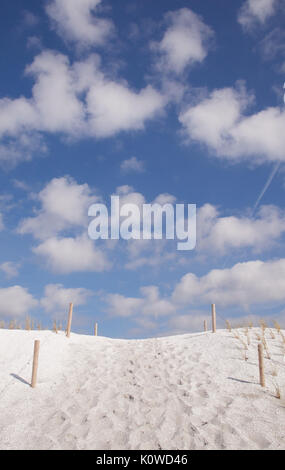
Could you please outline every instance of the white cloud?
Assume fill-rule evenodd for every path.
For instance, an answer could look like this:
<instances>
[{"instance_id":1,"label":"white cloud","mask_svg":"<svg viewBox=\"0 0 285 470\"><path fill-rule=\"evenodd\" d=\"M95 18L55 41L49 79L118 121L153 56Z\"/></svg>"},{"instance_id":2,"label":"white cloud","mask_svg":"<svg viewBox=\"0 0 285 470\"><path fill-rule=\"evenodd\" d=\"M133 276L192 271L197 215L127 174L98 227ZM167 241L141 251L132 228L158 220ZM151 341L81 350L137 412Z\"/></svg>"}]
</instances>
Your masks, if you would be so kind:
<instances>
[{"instance_id":1,"label":"white cloud","mask_svg":"<svg viewBox=\"0 0 285 470\"><path fill-rule=\"evenodd\" d=\"M29 311L37 306L38 302L25 288L16 285L11 287L5 288L0 288L0 315L3 317L10 317L15 318L24 316L29 313Z\"/></svg>"},{"instance_id":2,"label":"white cloud","mask_svg":"<svg viewBox=\"0 0 285 470\"><path fill-rule=\"evenodd\" d=\"M126 269L133 270L146 266L156 267L164 263L175 260L177 263L177 252L175 243L173 243L173 250L170 249L170 245L171 241L159 240L146 240L141 239L137 240L129 240L126 248L124 244L124 254L128 254L128 260L125 265ZM144 195L135 191L133 187L126 185L117 188L115 194L120 196L120 206L127 204L134 204L139 208L140 214L137 224L140 224L143 219L143 205L146 204L146 199ZM176 200L176 197L167 193L162 193L157 196L151 204L174 204Z\"/></svg>"},{"instance_id":3,"label":"white cloud","mask_svg":"<svg viewBox=\"0 0 285 470\"><path fill-rule=\"evenodd\" d=\"M180 259L177 252L175 244L170 246L171 241L159 240L129 240L127 248L128 260L125 267L130 270L136 270L143 267L148 266L154 268L156 268L163 264L168 263L174 263L176 267Z\"/></svg>"},{"instance_id":4,"label":"white cloud","mask_svg":"<svg viewBox=\"0 0 285 470\"><path fill-rule=\"evenodd\" d=\"M275 28L267 34L262 40L259 45L260 52L264 58L264 59L269 60L273 60L276 56L280 55L284 57L285 53L285 31L280 28Z\"/></svg>"},{"instance_id":5,"label":"white cloud","mask_svg":"<svg viewBox=\"0 0 285 470\"><path fill-rule=\"evenodd\" d=\"M0 100L0 136L3 140L0 144L0 161L14 166L20 161L29 160L35 152L46 151L39 134L44 133L57 133L62 134L71 140L88 137L99 138L105 138L115 135L119 132L144 129L145 123L159 115L167 103L167 99L150 85L140 90L132 90L126 81L113 80L102 73L98 56L92 55L86 61L70 64L68 57L56 52L45 50L36 57L31 65L26 68L26 74L31 75L35 81L31 94L31 99L22 96L15 99L5 97Z\"/></svg>"},{"instance_id":6,"label":"white cloud","mask_svg":"<svg viewBox=\"0 0 285 470\"><path fill-rule=\"evenodd\" d=\"M45 309L46 312L51 314L55 317L61 317L66 314L69 306L69 303L73 303L75 307L86 304L87 300L92 294L92 292L84 288L66 288L60 284L50 284L45 287L45 292L44 297L40 301L41 306Z\"/></svg>"},{"instance_id":7,"label":"white cloud","mask_svg":"<svg viewBox=\"0 0 285 470\"><path fill-rule=\"evenodd\" d=\"M45 239L55 235L65 230L76 227L85 227L88 222L88 209L90 205L98 200L97 196L92 195L90 187L86 184L79 185L71 178L67 176L60 178L55 178L49 182L41 192L36 196L41 205L41 207L36 216L24 219L20 223L18 233L25 234L31 233L36 238L41 239Z\"/></svg>"},{"instance_id":8,"label":"white cloud","mask_svg":"<svg viewBox=\"0 0 285 470\"><path fill-rule=\"evenodd\" d=\"M187 139L204 144L218 156L234 161L239 161L243 159L247 159L258 164L268 161L284 161L285 135L284 131L285 125L285 111L277 107L270 107L251 115L245 113L247 107L253 103L253 97L245 92L242 86L239 90L228 88L213 91L209 97L205 98L197 104L189 107L180 114L179 119L183 127Z\"/></svg>"},{"instance_id":9,"label":"white cloud","mask_svg":"<svg viewBox=\"0 0 285 470\"><path fill-rule=\"evenodd\" d=\"M258 49L263 59L267 61L275 61L274 68L280 73L284 74L285 68L285 33L284 29L276 27L265 36L260 42L258 46ZM273 88L279 98L283 101L282 91L280 87L273 86Z\"/></svg>"},{"instance_id":10,"label":"white cloud","mask_svg":"<svg viewBox=\"0 0 285 470\"><path fill-rule=\"evenodd\" d=\"M123 245L123 253L128 255L128 259L125 265L125 269L134 270L146 266L157 267L162 264L175 260L175 265L179 262L183 262L181 256L179 261L177 258L176 242L172 242L171 240L148 240L140 239L138 240L130 240L127 242L127 246ZM147 203L145 196L141 193L136 192L133 187L126 185L117 188L115 195L120 195L120 206L127 204L135 204L139 209L140 215L136 223L140 224L143 219L143 205ZM150 204L158 204L162 205L167 204L174 204L176 200L176 197L167 193L161 193Z\"/></svg>"},{"instance_id":11,"label":"white cloud","mask_svg":"<svg viewBox=\"0 0 285 470\"><path fill-rule=\"evenodd\" d=\"M101 3L101 0L51 0L46 7L47 13L53 22L55 28L59 35L64 39L78 43L81 47L85 47L103 45L106 41L114 32L114 27L112 21L104 18L100 18L93 13L98 13L98 7Z\"/></svg>"},{"instance_id":12,"label":"white cloud","mask_svg":"<svg viewBox=\"0 0 285 470\"><path fill-rule=\"evenodd\" d=\"M146 121L154 118L161 114L169 99L149 85L140 90L132 89L125 80L115 80L110 78L103 73L100 68L100 61L97 55L92 55L85 61L74 64L74 72L76 83L78 93L85 93L86 110L87 118L85 131L93 137L102 138L113 136L120 132L131 130L140 130L144 129Z\"/></svg>"},{"instance_id":13,"label":"white cloud","mask_svg":"<svg viewBox=\"0 0 285 470\"><path fill-rule=\"evenodd\" d=\"M142 211L143 203L144 205L146 201L145 198L143 194L135 191L132 186L124 185L119 187L118 187L115 194L120 196L120 204L121 206L125 204L133 204L138 206L140 210L141 211Z\"/></svg>"},{"instance_id":14,"label":"white cloud","mask_svg":"<svg viewBox=\"0 0 285 470\"><path fill-rule=\"evenodd\" d=\"M1 264L0 265L0 269L5 275L8 279L10 279L14 277L17 277L19 273L19 263L11 262L5 262Z\"/></svg>"},{"instance_id":15,"label":"white cloud","mask_svg":"<svg viewBox=\"0 0 285 470\"><path fill-rule=\"evenodd\" d=\"M264 24L269 18L275 14L278 4L278 0L245 0L240 10L238 17L238 21L244 29L249 30L258 24Z\"/></svg>"},{"instance_id":16,"label":"white cloud","mask_svg":"<svg viewBox=\"0 0 285 470\"><path fill-rule=\"evenodd\" d=\"M76 94L74 79L68 58L64 55L49 51L44 51L34 59L33 63L26 68L26 73L33 76L36 82L33 88L33 102L34 108L37 118L35 125L41 130L52 132L78 133L82 128L84 117L84 108Z\"/></svg>"},{"instance_id":17,"label":"white cloud","mask_svg":"<svg viewBox=\"0 0 285 470\"><path fill-rule=\"evenodd\" d=\"M47 148L43 140L39 134L34 132L35 133L23 133L16 137L12 138L4 139L0 145L0 165L6 169L11 169L21 162L30 161L33 157L35 153L41 155L45 154L47 152Z\"/></svg>"},{"instance_id":18,"label":"white cloud","mask_svg":"<svg viewBox=\"0 0 285 470\"><path fill-rule=\"evenodd\" d=\"M147 317L139 317L135 319L135 321L138 326L139 327L133 328L129 332L129 333L133 332L133 334L138 335L136 334L141 334L142 330L144 331L148 331L156 329L158 325L157 324L156 322L151 319Z\"/></svg>"},{"instance_id":19,"label":"white cloud","mask_svg":"<svg viewBox=\"0 0 285 470\"><path fill-rule=\"evenodd\" d=\"M0 99L0 135L9 134L13 135L30 128L35 126L37 117L32 103L27 99L23 97L15 99L4 98Z\"/></svg>"},{"instance_id":20,"label":"white cloud","mask_svg":"<svg viewBox=\"0 0 285 470\"><path fill-rule=\"evenodd\" d=\"M127 204L134 204L138 206L142 215L143 204L146 204L146 200L145 196L141 193L135 191L133 187L128 185L124 185L117 188L116 189L115 195L120 196L120 205ZM160 193L150 204L158 204L162 205L167 204L174 204L176 200L175 196L168 193Z\"/></svg>"},{"instance_id":21,"label":"white cloud","mask_svg":"<svg viewBox=\"0 0 285 470\"><path fill-rule=\"evenodd\" d=\"M138 312L142 304L142 299L127 297L117 294L108 294L105 300L107 305L107 309L110 314L114 316L124 317L128 317L132 316Z\"/></svg>"},{"instance_id":22,"label":"white cloud","mask_svg":"<svg viewBox=\"0 0 285 470\"><path fill-rule=\"evenodd\" d=\"M105 299L107 306L107 310L112 316L128 317L135 316L142 317L140 316L154 317L167 316L175 313L175 306L167 299L160 298L158 287L154 286L147 286L140 289L142 296L138 298L127 297L117 294L108 294Z\"/></svg>"},{"instance_id":23,"label":"white cloud","mask_svg":"<svg viewBox=\"0 0 285 470\"><path fill-rule=\"evenodd\" d=\"M137 322L146 318L152 322L161 317L166 317L167 321L168 334L181 333L192 331L203 331L203 320L210 320L210 303L216 303L217 309L227 307L241 307L248 311L252 305L264 307L282 305L285 300L285 259L263 262L259 260L236 264L231 269L216 269L203 276L199 277L191 272L182 277L169 297L161 298L157 285L140 288L141 296L132 298L117 294L108 294L104 299L106 303L108 312L114 316L131 317ZM205 311L200 309L205 305L209 308Z\"/></svg>"},{"instance_id":24,"label":"white cloud","mask_svg":"<svg viewBox=\"0 0 285 470\"><path fill-rule=\"evenodd\" d=\"M188 314L182 315L176 315L170 318L169 319L168 326L169 330L169 334L180 334L192 332L199 332L203 331L204 327L204 320L208 320L209 320L209 311L191 310ZM209 321L208 322L208 327L210 327Z\"/></svg>"},{"instance_id":25,"label":"white cloud","mask_svg":"<svg viewBox=\"0 0 285 470\"><path fill-rule=\"evenodd\" d=\"M57 273L64 274L75 272L91 271L100 272L110 268L110 264L104 252L96 246L94 242L87 237L88 217L88 208L93 203L98 202L98 196L92 195L90 187L86 184L79 185L71 177L62 177L51 180L38 195L34 197L40 202L41 206L34 217L25 218L20 223L18 229L18 233L23 234L32 234L34 238L41 240L41 243L37 246L33 247L33 252L44 260L48 268ZM72 236L65 236L67 231L76 233Z\"/></svg>"},{"instance_id":26,"label":"white cloud","mask_svg":"<svg viewBox=\"0 0 285 470\"><path fill-rule=\"evenodd\" d=\"M82 129L84 118L84 108L76 94L75 85L68 58L61 54L50 51L44 51L34 59L33 63L26 68L26 74L31 75L35 80L35 84L32 89L32 98L28 99L24 97L14 99L4 98L0 99L0 135L7 136L17 136L21 134L38 131L71 133L76 135Z\"/></svg>"},{"instance_id":27,"label":"white cloud","mask_svg":"<svg viewBox=\"0 0 285 470\"><path fill-rule=\"evenodd\" d=\"M57 238L55 237L47 239L37 246L33 248L33 252L37 255L43 258L49 269L56 273L63 274L68 274L74 272L84 272L88 271L93 272L101 272L110 268L111 264L107 259L103 251L94 246L94 242L84 235L73 238Z\"/></svg>"},{"instance_id":28,"label":"white cloud","mask_svg":"<svg viewBox=\"0 0 285 470\"><path fill-rule=\"evenodd\" d=\"M143 295L144 303L141 312L144 315L157 317L162 316L166 316L175 313L175 307L170 301L166 299L160 298L159 290L157 286L147 286L140 289Z\"/></svg>"},{"instance_id":29,"label":"white cloud","mask_svg":"<svg viewBox=\"0 0 285 470\"><path fill-rule=\"evenodd\" d=\"M210 204L206 204L199 209L197 216L197 247L198 251L204 253L211 252L220 255L230 252L234 249L249 248L255 252L259 252L271 248L274 243L284 235L285 231L285 212L274 206L262 206L254 218L245 215L241 217L233 216L222 217L216 208Z\"/></svg>"},{"instance_id":30,"label":"white cloud","mask_svg":"<svg viewBox=\"0 0 285 470\"><path fill-rule=\"evenodd\" d=\"M168 204L174 204L176 201L176 197L168 193L161 193L163 194L159 194L154 200L152 204L159 204L163 206L163 205Z\"/></svg>"},{"instance_id":31,"label":"white cloud","mask_svg":"<svg viewBox=\"0 0 285 470\"><path fill-rule=\"evenodd\" d=\"M162 110L166 103L165 98L151 86L149 86L137 92L125 84L107 80L97 82L90 88L86 99L89 118L90 133L98 138L109 137L123 131L134 130L143 130L145 125L145 121L156 117Z\"/></svg>"},{"instance_id":32,"label":"white cloud","mask_svg":"<svg viewBox=\"0 0 285 470\"><path fill-rule=\"evenodd\" d=\"M145 168L144 166L144 162L140 160L135 157L131 157L130 159L124 160L121 164L121 169L124 173L133 172L141 173L144 172Z\"/></svg>"},{"instance_id":33,"label":"white cloud","mask_svg":"<svg viewBox=\"0 0 285 470\"><path fill-rule=\"evenodd\" d=\"M279 304L285 301L285 259L281 259L274 261L270 261L264 262L259 260L239 263L228 269L215 269L200 278L193 273L189 273L184 276L175 288L172 299L176 304L208 304L215 303L221 307L228 306L242 306L246 308L251 305L258 304Z\"/></svg>"},{"instance_id":34,"label":"white cloud","mask_svg":"<svg viewBox=\"0 0 285 470\"><path fill-rule=\"evenodd\" d=\"M186 67L197 62L202 62L208 54L209 41L213 35L213 31L203 21L200 17L187 8L183 8L174 12L167 13L165 18L168 24L168 27L162 39L159 43L152 44L152 48L159 53L160 57L157 63L158 69L173 72L180 74L184 71Z\"/></svg>"}]
</instances>

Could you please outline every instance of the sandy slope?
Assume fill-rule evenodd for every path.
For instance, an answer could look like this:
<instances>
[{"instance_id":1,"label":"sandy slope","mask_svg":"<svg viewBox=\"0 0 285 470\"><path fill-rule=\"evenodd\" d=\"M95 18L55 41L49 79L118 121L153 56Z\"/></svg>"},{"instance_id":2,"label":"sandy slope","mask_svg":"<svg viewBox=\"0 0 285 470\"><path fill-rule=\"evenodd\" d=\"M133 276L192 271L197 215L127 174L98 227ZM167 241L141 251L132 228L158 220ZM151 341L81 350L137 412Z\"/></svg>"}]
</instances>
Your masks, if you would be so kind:
<instances>
[{"instance_id":1,"label":"sandy slope","mask_svg":"<svg viewBox=\"0 0 285 470\"><path fill-rule=\"evenodd\" d=\"M243 360L242 344L228 332L220 331L216 334L207 333L138 341L115 340L77 335L73 334L70 340L50 332L29 332L0 330L0 449L213 449L285 449L285 401L274 398L274 379L279 385L285 397L285 367L280 335L273 339L267 334L272 360L266 360L267 387L264 391L258 384L257 347L254 331L250 332L251 342L248 361ZM38 387L34 390L29 387L34 339L41 339L40 363ZM277 377L271 376L275 369L278 373Z\"/></svg>"}]
</instances>

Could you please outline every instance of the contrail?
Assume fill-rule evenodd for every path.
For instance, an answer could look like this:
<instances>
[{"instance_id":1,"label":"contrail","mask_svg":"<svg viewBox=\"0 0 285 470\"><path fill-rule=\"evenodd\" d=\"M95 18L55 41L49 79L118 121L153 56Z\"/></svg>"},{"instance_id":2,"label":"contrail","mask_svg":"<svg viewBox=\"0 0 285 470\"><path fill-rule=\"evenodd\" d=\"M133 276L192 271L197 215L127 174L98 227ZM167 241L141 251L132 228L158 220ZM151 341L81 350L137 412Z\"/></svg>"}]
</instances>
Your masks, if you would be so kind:
<instances>
[{"instance_id":1,"label":"contrail","mask_svg":"<svg viewBox=\"0 0 285 470\"><path fill-rule=\"evenodd\" d=\"M252 209L251 213L250 218L252 218L262 199L273 180L280 167L281 163L282 162L277 162L274 166L267 180L265 185L259 195ZM224 270L229 258L230 255L228 255L222 267Z\"/></svg>"},{"instance_id":2,"label":"contrail","mask_svg":"<svg viewBox=\"0 0 285 470\"><path fill-rule=\"evenodd\" d=\"M266 183L264 187L258 197L256 201L252 210L251 216L253 216L253 215L260 203L262 199L270 185L274 177L280 168L281 162L277 162L274 167L270 174Z\"/></svg>"}]
</instances>

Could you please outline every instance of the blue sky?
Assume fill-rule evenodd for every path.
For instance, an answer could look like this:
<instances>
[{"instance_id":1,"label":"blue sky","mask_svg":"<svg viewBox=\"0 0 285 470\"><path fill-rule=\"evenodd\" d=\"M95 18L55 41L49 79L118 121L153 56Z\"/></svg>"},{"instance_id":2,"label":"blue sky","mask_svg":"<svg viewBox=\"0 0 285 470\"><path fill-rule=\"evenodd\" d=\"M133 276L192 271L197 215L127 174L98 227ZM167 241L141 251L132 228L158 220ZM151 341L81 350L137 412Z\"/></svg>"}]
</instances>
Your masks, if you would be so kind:
<instances>
[{"instance_id":1,"label":"blue sky","mask_svg":"<svg viewBox=\"0 0 285 470\"><path fill-rule=\"evenodd\" d=\"M284 0L253 0L157 1L53 0L40 2L15 0L1 4L0 181L1 185L0 208L0 317L5 320L16 319L23 324L28 314L48 327L56 319L64 322L70 300L75 303L74 330L92 334L94 322L99 321L101 334L114 337L143 337L200 330L214 301L220 318L241 319L265 317L285 322L284 198L285 120L283 84L285 80ZM109 203L113 194L121 195L125 201L140 204L157 200L197 205L197 248L190 252L178 252L173 241L91 241L88 237L88 206L97 202ZM253 214L252 209L265 186L265 192Z\"/></svg>"}]
</instances>

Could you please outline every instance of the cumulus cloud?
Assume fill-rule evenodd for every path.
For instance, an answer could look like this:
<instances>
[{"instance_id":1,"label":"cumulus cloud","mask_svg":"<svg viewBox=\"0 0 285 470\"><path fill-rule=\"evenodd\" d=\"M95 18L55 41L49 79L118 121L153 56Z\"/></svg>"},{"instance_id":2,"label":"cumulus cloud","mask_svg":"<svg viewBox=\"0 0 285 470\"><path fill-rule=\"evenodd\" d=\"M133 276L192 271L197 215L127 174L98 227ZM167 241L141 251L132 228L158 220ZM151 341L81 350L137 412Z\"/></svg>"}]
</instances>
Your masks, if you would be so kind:
<instances>
[{"instance_id":1,"label":"cumulus cloud","mask_svg":"<svg viewBox=\"0 0 285 470\"><path fill-rule=\"evenodd\" d=\"M74 140L87 137L104 138L115 135L119 132L144 129L146 121L154 118L160 114L167 103L167 99L150 85L140 90L134 90L125 81L108 77L100 70L100 61L97 55L93 55L84 61L71 64L67 56L56 52L46 50L36 56L32 64L26 67L26 74L32 76L35 84L32 88L31 97L27 98L23 96L13 99L5 97L0 99L0 161L9 163L12 167L20 161L29 160L34 153L46 150L40 136L44 133L56 133Z\"/></svg>"},{"instance_id":2,"label":"cumulus cloud","mask_svg":"<svg viewBox=\"0 0 285 470\"><path fill-rule=\"evenodd\" d=\"M101 0L52 0L47 4L46 9L47 13L51 19L54 27L59 35L65 40L78 43L81 47L102 46L106 41L114 32L114 26L111 20L99 17L96 14L101 3Z\"/></svg>"},{"instance_id":3,"label":"cumulus cloud","mask_svg":"<svg viewBox=\"0 0 285 470\"><path fill-rule=\"evenodd\" d=\"M285 211L273 205L264 205L253 215L247 210L243 215L223 215L220 209L208 203L197 209L197 242L196 253L200 256L212 255L219 257L229 254L239 253L241 249L246 249L248 253L260 253L278 246L285 234ZM125 266L127 269L134 270L146 266L157 267L164 263L172 263L184 265L186 261L184 257L178 256L175 243L164 240L129 240L126 249L128 260ZM129 197L126 202L134 203L141 207L146 201L142 194L134 192L132 188L124 188L125 196ZM153 203L158 203L162 205L167 203L174 204L177 199L171 194L161 194L154 199Z\"/></svg>"},{"instance_id":4,"label":"cumulus cloud","mask_svg":"<svg viewBox=\"0 0 285 470\"><path fill-rule=\"evenodd\" d=\"M157 286L149 286L141 288L141 292L143 296L144 304L142 307L141 312L144 315L157 317L170 315L175 313L175 306L167 299L161 298L160 295L159 290Z\"/></svg>"},{"instance_id":5,"label":"cumulus cloud","mask_svg":"<svg viewBox=\"0 0 285 470\"><path fill-rule=\"evenodd\" d=\"M34 77L36 82L33 88L33 100L34 108L38 121L39 130L44 130L50 132L79 132L84 118L84 110L83 105L78 98L76 94L74 81L70 67L69 61L67 57L61 54L50 51L44 51L34 59L33 63L26 68L26 73Z\"/></svg>"},{"instance_id":6,"label":"cumulus cloud","mask_svg":"<svg viewBox=\"0 0 285 470\"><path fill-rule=\"evenodd\" d=\"M127 185L123 185L116 188L115 194L120 196L120 201L124 204L135 204L142 208L142 205L146 202L145 197L142 193L136 192L132 186Z\"/></svg>"},{"instance_id":7,"label":"cumulus cloud","mask_svg":"<svg viewBox=\"0 0 285 470\"><path fill-rule=\"evenodd\" d=\"M159 204L163 206L163 205L168 204L173 204L176 202L176 198L175 196L168 193L161 193L154 199L153 204Z\"/></svg>"},{"instance_id":8,"label":"cumulus cloud","mask_svg":"<svg viewBox=\"0 0 285 470\"><path fill-rule=\"evenodd\" d=\"M95 246L93 241L88 238L84 235L73 238L69 237L61 238L53 237L46 240L37 246L33 248L33 252L37 255L43 258L49 269L56 273L63 274L69 274L73 272L101 272L110 268L111 265L103 251Z\"/></svg>"},{"instance_id":9,"label":"cumulus cloud","mask_svg":"<svg viewBox=\"0 0 285 470\"><path fill-rule=\"evenodd\" d=\"M179 257L174 243L170 248L170 241L160 240L129 240L127 248L128 260L125 265L126 269L132 270L136 270L143 267L148 266L154 268L156 268L164 264L172 262L176 266L180 263L183 258Z\"/></svg>"},{"instance_id":10,"label":"cumulus cloud","mask_svg":"<svg viewBox=\"0 0 285 470\"><path fill-rule=\"evenodd\" d=\"M34 109L33 104L27 99L23 97L15 99L4 98L0 99L0 135L14 135L31 127L36 127L36 113Z\"/></svg>"},{"instance_id":11,"label":"cumulus cloud","mask_svg":"<svg viewBox=\"0 0 285 470\"><path fill-rule=\"evenodd\" d=\"M134 130L143 130L145 125L145 121L156 117L163 109L166 103L165 98L150 85L140 91L132 90L128 85L104 79L96 82L91 86L86 98L87 108L89 115L89 119L90 133L98 138L109 137L123 131Z\"/></svg>"},{"instance_id":12,"label":"cumulus cloud","mask_svg":"<svg viewBox=\"0 0 285 470\"><path fill-rule=\"evenodd\" d=\"M203 327L204 321L205 319L209 319L209 311L203 311L190 309L192 310L187 314L180 314L170 317L168 322L168 326L169 334L180 334L192 332L201 332Z\"/></svg>"},{"instance_id":13,"label":"cumulus cloud","mask_svg":"<svg viewBox=\"0 0 285 470\"><path fill-rule=\"evenodd\" d=\"M19 263L11 262L5 262L1 264L0 265L0 271L2 271L8 279L10 279L14 277L17 277L19 273Z\"/></svg>"},{"instance_id":14,"label":"cumulus cloud","mask_svg":"<svg viewBox=\"0 0 285 470\"><path fill-rule=\"evenodd\" d=\"M174 261L178 262L177 257L176 243L174 241L172 247L170 247L171 241L169 240L146 240L140 239L138 240L129 240L127 243L127 247L124 246L124 254L128 254L128 260L125 265L126 269L133 270L146 266L156 267L162 264L170 261ZM134 204L139 210L139 215L137 221L136 219L138 225L143 221L143 205L147 203L145 196L141 193L135 191L133 187L126 185L117 188L115 195L120 196L120 206L127 204ZM159 204L163 206L165 204L174 204L176 200L176 197L167 193L161 193L150 204ZM135 216L133 216L133 220L135 220Z\"/></svg>"},{"instance_id":15,"label":"cumulus cloud","mask_svg":"<svg viewBox=\"0 0 285 470\"><path fill-rule=\"evenodd\" d=\"M107 310L112 316L127 317L135 316L139 317L143 316L156 318L162 316L167 316L175 313L175 306L167 299L161 298L158 287L156 286L149 286L140 288L141 297L136 298L123 296L118 294L109 294L104 298L107 306Z\"/></svg>"},{"instance_id":16,"label":"cumulus cloud","mask_svg":"<svg viewBox=\"0 0 285 470\"><path fill-rule=\"evenodd\" d=\"M45 287L45 292L43 297L40 302L41 305L47 313L51 314L55 317L63 317L66 313L69 303L73 302L72 303L77 306L84 305L92 294L92 292L84 288L66 288L60 284L50 284Z\"/></svg>"},{"instance_id":17,"label":"cumulus cloud","mask_svg":"<svg viewBox=\"0 0 285 470\"><path fill-rule=\"evenodd\" d=\"M46 239L70 228L86 226L88 219L87 215L89 206L98 200L97 196L93 195L89 186L86 184L79 185L71 177L67 177L56 178L52 179L36 197L39 202L41 207L35 216L23 219L20 223L17 231L21 234L32 234L35 238L42 239Z\"/></svg>"},{"instance_id":18,"label":"cumulus cloud","mask_svg":"<svg viewBox=\"0 0 285 470\"><path fill-rule=\"evenodd\" d=\"M79 184L71 178L67 176L60 178L54 178L37 194L32 197L41 206L34 211L36 215L22 219L17 229L20 234L31 234L35 239L40 240L39 244L33 247L33 252L42 259L47 267L54 272L64 274L83 271L98 272L110 269L112 263L108 260L107 251L111 246L105 245L99 245L87 237L88 217L88 208L94 203L99 202L99 198L93 194L88 184ZM156 266L161 263L175 258L175 253L165 253L161 241L152 244L148 241L141 240L141 242L136 244L128 243L127 248L128 257L127 268L132 269L147 265ZM115 195L120 196L120 205L133 204L138 207L141 215L143 205L146 201L144 195L136 191L127 184L117 188ZM158 195L153 203L163 204L175 202L175 197L167 193ZM125 247L122 253L126 253Z\"/></svg>"},{"instance_id":19,"label":"cumulus cloud","mask_svg":"<svg viewBox=\"0 0 285 470\"><path fill-rule=\"evenodd\" d=\"M244 29L249 30L255 26L259 24L265 24L267 20L275 14L278 4L278 0L245 0L239 12L238 17L238 21Z\"/></svg>"},{"instance_id":20,"label":"cumulus cloud","mask_svg":"<svg viewBox=\"0 0 285 470\"><path fill-rule=\"evenodd\" d=\"M223 256L229 253L238 252L242 249L247 249L254 253L259 253L271 249L280 242L285 232L285 211L273 205L264 205L256 212L254 216L247 211L241 215L231 215L223 216L220 209L208 203L197 209L197 253L202 256L210 253L215 256ZM170 241L162 240L129 240L125 251L129 257L124 267L133 270L146 266L156 267L164 263L175 262L175 265L185 263L185 259L177 255L176 245ZM117 188L116 194L120 195L120 205L128 203L137 205L142 215L142 208L146 201L144 195L135 191L130 185ZM157 196L152 203L165 204L175 204L176 200L175 196L165 193Z\"/></svg>"},{"instance_id":21,"label":"cumulus cloud","mask_svg":"<svg viewBox=\"0 0 285 470\"><path fill-rule=\"evenodd\" d=\"M250 248L255 252L259 252L271 248L274 243L280 239L285 232L285 212L274 206L262 206L254 218L245 215L240 217L232 216L222 217L217 208L210 204L206 204L199 209L197 216L197 226L198 230L197 237L197 248L199 252L211 252L217 255L222 255L235 249L246 248Z\"/></svg>"},{"instance_id":22,"label":"cumulus cloud","mask_svg":"<svg viewBox=\"0 0 285 470\"><path fill-rule=\"evenodd\" d=\"M110 314L114 316L124 317L128 317L132 316L138 312L143 302L142 299L123 296L119 294L108 294L105 300L107 305L107 309Z\"/></svg>"},{"instance_id":23,"label":"cumulus cloud","mask_svg":"<svg viewBox=\"0 0 285 470\"><path fill-rule=\"evenodd\" d=\"M168 101L164 95L157 91L150 85L138 90L131 88L125 80L113 79L102 72L98 56L93 54L87 60L75 63L73 68L78 93L85 96L86 113L87 117L86 122L86 132L93 137L102 138L109 137L123 131L134 130L142 130L148 120L152 119L161 114Z\"/></svg>"},{"instance_id":24,"label":"cumulus cloud","mask_svg":"<svg viewBox=\"0 0 285 470\"><path fill-rule=\"evenodd\" d=\"M203 276L199 277L192 273L185 274L177 285L173 293L172 301L178 304L208 304L215 303L223 307L236 305L246 307L257 304L279 304L285 301L285 259L281 259L274 261L270 261L264 262L259 260L239 263L228 269L215 269Z\"/></svg>"},{"instance_id":25,"label":"cumulus cloud","mask_svg":"<svg viewBox=\"0 0 285 470\"><path fill-rule=\"evenodd\" d=\"M161 41L152 44L152 48L158 53L160 58L157 63L158 69L181 74L187 66L203 61L207 55L209 46L209 42L213 35L213 32L210 27L206 25L200 17L189 9L183 8L174 12L167 13L165 18L168 25L167 29Z\"/></svg>"},{"instance_id":26,"label":"cumulus cloud","mask_svg":"<svg viewBox=\"0 0 285 470\"><path fill-rule=\"evenodd\" d=\"M29 293L27 289L17 285L12 287L4 288L0 288L0 315L3 317L10 317L15 318L22 317L29 313L29 311L33 309L38 305L38 301Z\"/></svg>"},{"instance_id":27,"label":"cumulus cloud","mask_svg":"<svg viewBox=\"0 0 285 470\"><path fill-rule=\"evenodd\" d=\"M79 184L71 178L67 176L60 178L55 178L49 182L39 194L33 197L41 204L35 216L23 219L18 226L18 234L32 234L34 238L41 241L38 245L33 247L33 252L44 260L46 266L54 272L62 274L87 271L99 272L110 268L110 264L103 250L96 246L94 242L87 237L88 215L88 209L91 204L98 201L98 197L92 194L90 187L86 184ZM69 230L71 236L65 236Z\"/></svg>"},{"instance_id":28,"label":"cumulus cloud","mask_svg":"<svg viewBox=\"0 0 285 470\"><path fill-rule=\"evenodd\" d=\"M120 167L122 172L126 173L131 172L141 173L144 172L145 168L144 166L144 162L140 160L135 157L131 157L130 159L127 159L122 162Z\"/></svg>"},{"instance_id":29,"label":"cumulus cloud","mask_svg":"<svg viewBox=\"0 0 285 470\"><path fill-rule=\"evenodd\" d=\"M284 132L285 124L285 111L278 107L269 107L252 115L244 113L253 101L253 96L247 93L242 85L239 89L227 88L215 90L207 97L201 101L188 107L180 114L179 119L183 127L185 135L189 142L194 141L204 144L219 157L235 161L247 159L258 164L270 161L284 161L285 136Z\"/></svg>"},{"instance_id":30,"label":"cumulus cloud","mask_svg":"<svg viewBox=\"0 0 285 470\"><path fill-rule=\"evenodd\" d=\"M201 331L204 319L209 318L209 310L202 310L206 304L208 306L212 303L216 303L218 307L241 307L248 311L252 305L263 307L270 306L277 307L283 304L285 300L285 259L264 262L259 260L239 263L228 269L215 269L203 276L197 276L193 273L188 273L182 277L175 287L171 295L167 297L162 297L157 286L149 286L140 289L140 297L128 297L118 294L108 294L104 299L109 313L115 316L124 317L132 317L138 324L142 318L141 326L143 326L143 319L149 320L153 323L158 318L165 317L166 321L165 326L169 334L193 331ZM256 314L255 320L259 318Z\"/></svg>"},{"instance_id":31,"label":"cumulus cloud","mask_svg":"<svg viewBox=\"0 0 285 470\"><path fill-rule=\"evenodd\" d=\"M84 108L77 96L68 58L62 54L50 51L44 51L34 59L33 63L26 68L26 74L32 76L35 80L35 84L32 89L32 98L21 97L14 99L4 98L0 99L0 135L5 136L15 136L31 132L44 131L49 132L78 133L82 127L82 123L84 119Z\"/></svg>"}]
</instances>

